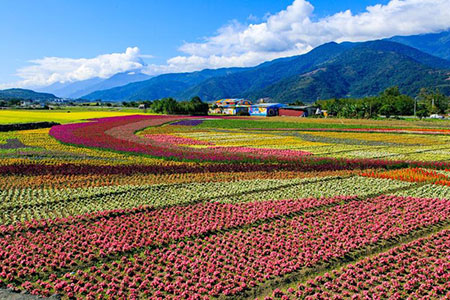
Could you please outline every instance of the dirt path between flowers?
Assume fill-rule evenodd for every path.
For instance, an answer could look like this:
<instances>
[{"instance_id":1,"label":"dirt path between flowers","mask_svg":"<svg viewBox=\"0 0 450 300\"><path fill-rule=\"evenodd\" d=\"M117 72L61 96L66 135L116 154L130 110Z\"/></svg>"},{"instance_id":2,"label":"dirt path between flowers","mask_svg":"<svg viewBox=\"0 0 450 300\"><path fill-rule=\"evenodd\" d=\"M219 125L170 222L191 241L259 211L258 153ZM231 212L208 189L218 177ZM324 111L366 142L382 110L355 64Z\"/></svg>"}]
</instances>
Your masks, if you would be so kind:
<instances>
[{"instance_id":1,"label":"dirt path between flowers","mask_svg":"<svg viewBox=\"0 0 450 300\"><path fill-rule=\"evenodd\" d=\"M47 298L33 295L26 293L18 293L5 289L0 289L0 299L5 300L41 300L45 299L54 300L58 300L62 298L58 295L55 295Z\"/></svg>"}]
</instances>

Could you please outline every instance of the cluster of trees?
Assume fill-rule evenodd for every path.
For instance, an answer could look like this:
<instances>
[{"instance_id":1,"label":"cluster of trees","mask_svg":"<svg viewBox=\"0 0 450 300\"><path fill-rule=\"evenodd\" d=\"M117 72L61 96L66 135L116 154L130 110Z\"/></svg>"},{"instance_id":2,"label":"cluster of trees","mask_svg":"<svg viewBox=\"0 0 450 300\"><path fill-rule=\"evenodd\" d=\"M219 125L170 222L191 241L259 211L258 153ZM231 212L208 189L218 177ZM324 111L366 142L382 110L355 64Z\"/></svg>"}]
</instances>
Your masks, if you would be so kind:
<instances>
[{"instance_id":1,"label":"cluster of trees","mask_svg":"<svg viewBox=\"0 0 450 300\"><path fill-rule=\"evenodd\" d=\"M204 102L197 96L188 101L177 101L172 98L164 98L159 100L151 101L142 101L122 102L123 106L128 107L138 107L142 105L146 108L156 113L171 114L196 115L207 115L209 108L208 104Z\"/></svg>"},{"instance_id":2,"label":"cluster of trees","mask_svg":"<svg viewBox=\"0 0 450 300\"><path fill-rule=\"evenodd\" d=\"M419 94L417 98L418 101L416 109L417 111L417 115L422 116L420 117L426 116L432 114L441 114L448 113L450 109L450 97L444 95L437 90L433 92L426 89L422 89Z\"/></svg>"},{"instance_id":3,"label":"cluster of trees","mask_svg":"<svg viewBox=\"0 0 450 300\"><path fill-rule=\"evenodd\" d=\"M421 118L429 116L432 114L443 114L448 112L449 108L450 98L442 94L438 90L434 91L426 89L421 89L416 99L400 93L398 87L391 87L382 92L381 94L375 97L368 97L357 99L346 98L340 99L320 100L315 103L322 109L327 111L329 115L347 118L371 118L379 115L383 115L387 117L396 116L401 116L416 115Z\"/></svg>"},{"instance_id":4,"label":"cluster of trees","mask_svg":"<svg viewBox=\"0 0 450 300\"><path fill-rule=\"evenodd\" d=\"M13 98L15 99L1 99L0 102L0 107L8 107L19 106L22 100L23 99L17 99Z\"/></svg>"}]
</instances>

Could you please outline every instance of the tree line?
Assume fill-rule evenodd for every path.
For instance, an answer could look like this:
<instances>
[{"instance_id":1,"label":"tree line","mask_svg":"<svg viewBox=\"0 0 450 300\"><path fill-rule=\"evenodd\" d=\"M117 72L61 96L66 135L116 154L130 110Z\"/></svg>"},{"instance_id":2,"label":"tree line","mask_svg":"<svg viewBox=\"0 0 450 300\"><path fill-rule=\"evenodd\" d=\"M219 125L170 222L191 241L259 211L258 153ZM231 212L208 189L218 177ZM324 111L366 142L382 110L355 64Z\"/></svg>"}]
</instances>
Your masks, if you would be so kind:
<instances>
[{"instance_id":1,"label":"tree line","mask_svg":"<svg viewBox=\"0 0 450 300\"><path fill-rule=\"evenodd\" d=\"M408 116L415 115L420 118L427 117L433 114L444 114L449 112L450 106L450 97L443 95L439 90L421 89L418 95L414 98L400 93L399 88L395 86L387 89L379 95L374 97L333 99L323 100L318 100L315 104L323 110L326 110L329 115L344 118L372 118L381 115L388 117L395 116Z\"/></svg>"},{"instance_id":2,"label":"tree line","mask_svg":"<svg viewBox=\"0 0 450 300\"><path fill-rule=\"evenodd\" d=\"M159 100L149 101L142 101L122 102L123 106L128 107L138 107L143 106L144 109L148 109L153 112L157 113L168 114L195 115L207 115L209 108L208 104L204 102L197 96L192 98L188 101L177 101L172 98L164 98Z\"/></svg>"}]
</instances>

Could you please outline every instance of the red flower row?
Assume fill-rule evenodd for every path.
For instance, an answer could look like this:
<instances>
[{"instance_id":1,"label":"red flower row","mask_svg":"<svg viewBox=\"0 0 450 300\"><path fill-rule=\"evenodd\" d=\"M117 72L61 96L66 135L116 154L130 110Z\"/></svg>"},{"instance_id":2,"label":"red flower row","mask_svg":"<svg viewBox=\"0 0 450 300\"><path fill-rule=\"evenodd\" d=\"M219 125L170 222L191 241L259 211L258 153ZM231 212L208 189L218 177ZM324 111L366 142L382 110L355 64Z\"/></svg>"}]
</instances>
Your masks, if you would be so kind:
<instances>
[{"instance_id":1,"label":"red flower row","mask_svg":"<svg viewBox=\"0 0 450 300\"><path fill-rule=\"evenodd\" d=\"M184 298L199 299L203 297L238 294L265 281L336 259L378 243L384 243L390 239L409 234L414 231L450 219L450 200L422 199L407 197L381 196L367 201L353 201L333 209L310 212L291 218L285 218L251 228L215 234L186 241L180 241L163 248L144 251L131 257L123 257L121 260L78 271L74 274L68 273L61 277L53 276L46 282L25 283L22 288L44 295L56 292L71 297L85 297L92 300L94 296L100 295L116 298L134 299L152 296L159 299L176 298Z\"/></svg>"}]
</instances>

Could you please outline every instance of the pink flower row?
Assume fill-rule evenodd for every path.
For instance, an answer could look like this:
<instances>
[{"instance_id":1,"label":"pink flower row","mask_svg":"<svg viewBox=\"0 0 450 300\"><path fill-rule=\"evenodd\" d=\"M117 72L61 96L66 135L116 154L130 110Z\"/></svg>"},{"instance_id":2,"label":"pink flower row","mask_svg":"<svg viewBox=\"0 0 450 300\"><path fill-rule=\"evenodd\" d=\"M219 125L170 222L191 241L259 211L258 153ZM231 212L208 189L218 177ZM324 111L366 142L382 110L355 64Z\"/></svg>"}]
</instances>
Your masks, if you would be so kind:
<instances>
[{"instance_id":1,"label":"pink flower row","mask_svg":"<svg viewBox=\"0 0 450 300\"><path fill-rule=\"evenodd\" d=\"M103 258L109 255L129 251L138 248L158 245L187 237L250 224L257 221L294 213L313 208L347 201L356 198L348 196L330 198L271 201L237 204L203 203L186 206L179 206L163 209L141 209L106 212L92 214L49 222L49 225L40 225L44 222L29 222L15 226L4 226L5 231L0 239L0 276L9 281L35 275L40 272L52 272Z\"/></svg>"},{"instance_id":2,"label":"pink flower row","mask_svg":"<svg viewBox=\"0 0 450 300\"><path fill-rule=\"evenodd\" d=\"M363 201L353 201L332 209L310 212L291 218L285 218L246 229L224 232L170 244L166 247L145 251L117 261L78 271L74 274L68 273L60 277L54 276L44 282L25 283L22 288L44 295L56 292L71 297L92 299L100 294L107 297L133 299L154 297L155 299L180 298L202 299L206 297L238 294L268 280L336 259L340 259L345 255L378 243L384 243L391 239L409 234L414 231L450 219L450 201L439 199L424 199L409 197L381 196Z\"/></svg>"},{"instance_id":3,"label":"pink flower row","mask_svg":"<svg viewBox=\"0 0 450 300\"><path fill-rule=\"evenodd\" d=\"M165 134L148 134L150 135L145 135L145 137L153 142L159 143L163 143L175 145L212 145L214 144L209 142L198 140L197 140L190 138L181 137L173 135Z\"/></svg>"},{"instance_id":4,"label":"pink flower row","mask_svg":"<svg viewBox=\"0 0 450 300\"><path fill-rule=\"evenodd\" d=\"M367 258L353 265L351 264L340 270L334 270L300 285L295 289L291 288L284 292L278 289L273 290L272 297L265 298L266 300L275 299L374 299L431 299L450 298L450 230L445 230L430 237L417 240L405 245L400 246L373 257Z\"/></svg>"},{"instance_id":5,"label":"pink flower row","mask_svg":"<svg viewBox=\"0 0 450 300\"><path fill-rule=\"evenodd\" d=\"M299 157L308 155L312 155L312 153L304 151L297 150L281 149L257 148L249 147L211 147L208 149L212 149L225 152L237 153L244 154L248 157L256 159L261 158L268 159L272 158L276 158L281 159L285 161L296 161Z\"/></svg>"}]
</instances>

